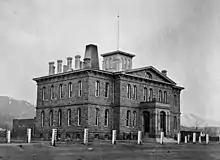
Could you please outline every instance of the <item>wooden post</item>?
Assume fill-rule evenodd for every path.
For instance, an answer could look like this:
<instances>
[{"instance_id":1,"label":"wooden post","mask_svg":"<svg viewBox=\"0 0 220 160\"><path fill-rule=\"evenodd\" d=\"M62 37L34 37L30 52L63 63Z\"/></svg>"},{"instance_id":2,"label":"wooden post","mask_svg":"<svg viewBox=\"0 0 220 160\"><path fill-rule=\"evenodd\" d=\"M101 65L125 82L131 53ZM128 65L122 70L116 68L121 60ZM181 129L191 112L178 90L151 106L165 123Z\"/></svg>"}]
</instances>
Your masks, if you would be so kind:
<instances>
[{"instance_id":1,"label":"wooden post","mask_svg":"<svg viewBox=\"0 0 220 160\"><path fill-rule=\"evenodd\" d=\"M84 130L84 140L83 142L86 146L88 143L88 129L86 127Z\"/></svg>"},{"instance_id":2,"label":"wooden post","mask_svg":"<svg viewBox=\"0 0 220 160\"><path fill-rule=\"evenodd\" d=\"M164 132L161 132L160 140L160 144L163 144Z\"/></svg>"},{"instance_id":3,"label":"wooden post","mask_svg":"<svg viewBox=\"0 0 220 160\"><path fill-rule=\"evenodd\" d=\"M140 131L138 131L138 144L142 144L142 137L141 136L142 132Z\"/></svg>"},{"instance_id":4,"label":"wooden post","mask_svg":"<svg viewBox=\"0 0 220 160\"><path fill-rule=\"evenodd\" d=\"M113 130L112 133L112 144L116 144L116 130Z\"/></svg>"}]
</instances>

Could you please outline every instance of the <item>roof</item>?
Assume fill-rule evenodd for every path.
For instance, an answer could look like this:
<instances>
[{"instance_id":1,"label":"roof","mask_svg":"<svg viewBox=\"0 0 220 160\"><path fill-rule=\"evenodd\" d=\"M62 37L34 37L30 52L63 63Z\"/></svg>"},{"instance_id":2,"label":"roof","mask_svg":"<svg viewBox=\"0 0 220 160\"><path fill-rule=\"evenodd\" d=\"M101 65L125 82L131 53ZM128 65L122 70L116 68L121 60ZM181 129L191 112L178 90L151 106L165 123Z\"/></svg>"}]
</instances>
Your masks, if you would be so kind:
<instances>
[{"instance_id":1,"label":"roof","mask_svg":"<svg viewBox=\"0 0 220 160\"><path fill-rule=\"evenodd\" d=\"M102 57L111 56L109 55L119 54L131 57L131 58L136 56L133 54L132 54L125 52L117 50L117 51L108 52L108 53L101 54Z\"/></svg>"}]
</instances>

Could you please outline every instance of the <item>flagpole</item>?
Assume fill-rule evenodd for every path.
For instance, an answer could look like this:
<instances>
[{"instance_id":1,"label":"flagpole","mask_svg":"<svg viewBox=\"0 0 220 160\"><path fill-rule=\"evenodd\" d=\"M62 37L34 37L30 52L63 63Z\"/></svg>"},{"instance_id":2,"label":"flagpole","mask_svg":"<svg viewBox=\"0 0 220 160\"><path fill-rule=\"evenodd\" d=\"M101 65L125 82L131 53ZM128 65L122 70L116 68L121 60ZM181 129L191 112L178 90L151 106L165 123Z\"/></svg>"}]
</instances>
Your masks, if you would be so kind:
<instances>
[{"instance_id":1,"label":"flagpole","mask_svg":"<svg viewBox=\"0 0 220 160\"><path fill-rule=\"evenodd\" d=\"M117 15L118 21L118 29L117 27L118 31L117 44L117 50L119 50L119 11L118 13L118 17Z\"/></svg>"}]
</instances>

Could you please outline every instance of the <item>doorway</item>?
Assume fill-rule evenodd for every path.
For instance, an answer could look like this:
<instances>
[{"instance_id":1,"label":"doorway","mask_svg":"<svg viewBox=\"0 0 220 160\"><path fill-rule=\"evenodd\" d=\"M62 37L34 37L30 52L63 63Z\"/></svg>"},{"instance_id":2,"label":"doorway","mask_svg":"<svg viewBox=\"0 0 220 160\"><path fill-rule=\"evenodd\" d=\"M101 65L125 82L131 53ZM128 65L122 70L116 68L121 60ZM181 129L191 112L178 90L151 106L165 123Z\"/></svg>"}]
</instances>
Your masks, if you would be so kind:
<instances>
[{"instance_id":1,"label":"doorway","mask_svg":"<svg viewBox=\"0 0 220 160\"><path fill-rule=\"evenodd\" d=\"M166 136L166 113L163 111L161 111L160 114L160 127L162 132L164 132L164 136Z\"/></svg>"},{"instance_id":2,"label":"doorway","mask_svg":"<svg viewBox=\"0 0 220 160\"><path fill-rule=\"evenodd\" d=\"M151 132L150 131L150 112L148 111L144 111L143 113L144 127L144 134Z\"/></svg>"}]
</instances>

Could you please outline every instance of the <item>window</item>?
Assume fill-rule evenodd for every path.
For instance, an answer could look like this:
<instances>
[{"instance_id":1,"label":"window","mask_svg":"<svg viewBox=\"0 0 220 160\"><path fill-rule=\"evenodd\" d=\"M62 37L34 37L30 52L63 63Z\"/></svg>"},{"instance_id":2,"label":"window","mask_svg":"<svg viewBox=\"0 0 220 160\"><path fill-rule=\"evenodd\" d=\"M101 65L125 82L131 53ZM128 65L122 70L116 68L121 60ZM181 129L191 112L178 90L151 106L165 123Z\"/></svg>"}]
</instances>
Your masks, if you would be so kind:
<instances>
[{"instance_id":1,"label":"window","mask_svg":"<svg viewBox=\"0 0 220 160\"><path fill-rule=\"evenodd\" d=\"M45 114L43 110L41 113L41 126L44 127L45 119Z\"/></svg>"},{"instance_id":2,"label":"window","mask_svg":"<svg viewBox=\"0 0 220 160\"><path fill-rule=\"evenodd\" d=\"M159 90L159 102L162 102L162 92L163 91Z\"/></svg>"},{"instance_id":3,"label":"window","mask_svg":"<svg viewBox=\"0 0 220 160\"><path fill-rule=\"evenodd\" d=\"M80 80L78 83L78 95L81 96L82 96L82 82Z\"/></svg>"},{"instance_id":4,"label":"window","mask_svg":"<svg viewBox=\"0 0 220 160\"><path fill-rule=\"evenodd\" d=\"M78 117L77 121L77 125L80 126L81 124L81 109L79 107L77 110L77 119Z\"/></svg>"},{"instance_id":5,"label":"window","mask_svg":"<svg viewBox=\"0 0 220 160\"><path fill-rule=\"evenodd\" d=\"M99 114L99 110L100 109L96 108L95 117L95 125L97 125L98 127L99 121L99 116L98 118Z\"/></svg>"},{"instance_id":6,"label":"window","mask_svg":"<svg viewBox=\"0 0 220 160\"><path fill-rule=\"evenodd\" d=\"M100 96L100 82L98 81L96 81L95 88L95 95L96 97Z\"/></svg>"},{"instance_id":7,"label":"window","mask_svg":"<svg viewBox=\"0 0 220 160\"><path fill-rule=\"evenodd\" d=\"M177 118L178 117L174 116L174 129L177 129Z\"/></svg>"},{"instance_id":8,"label":"window","mask_svg":"<svg viewBox=\"0 0 220 160\"><path fill-rule=\"evenodd\" d=\"M167 102L167 93L168 92L164 91L164 102Z\"/></svg>"},{"instance_id":9,"label":"window","mask_svg":"<svg viewBox=\"0 0 220 160\"><path fill-rule=\"evenodd\" d=\"M143 95L145 103L147 101L148 93L146 92L148 92L146 87L144 87Z\"/></svg>"},{"instance_id":10,"label":"window","mask_svg":"<svg viewBox=\"0 0 220 160\"><path fill-rule=\"evenodd\" d=\"M135 84L133 87L133 96L136 101L137 98L137 86Z\"/></svg>"},{"instance_id":11,"label":"window","mask_svg":"<svg viewBox=\"0 0 220 160\"><path fill-rule=\"evenodd\" d=\"M153 91L154 90L150 89L150 95L149 100L152 101L153 99Z\"/></svg>"},{"instance_id":12,"label":"window","mask_svg":"<svg viewBox=\"0 0 220 160\"><path fill-rule=\"evenodd\" d=\"M63 97L63 85L61 83L59 86L59 96L61 100Z\"/></svg>"},{"instance_id":13,"label":"window","mask_svg":"<svg viewBox=\"0 0 220 160\"><path fill-rule=\"evenodd\" d=\"M131 85L129 83L127 86L127 98L131 99Z\"/></svg>"},{"instance_id":14,"label":"window","mask_svg":"<svg viewBox=\"0 0 220 160\"><path fill-rule=\"evenodd\" d=\"M133 127L137 126L136 125L136 118L137 120L136 115L136 111L134 111L133 114Z\"/></svg>"},{"instance_id":15,"label":"window","mask_svg":"<svg viewBox=\"0 0 220 160\"><path fill-rule=\"evenodd\" d=\"M53 126L53 111L51 110L49 114L49 126Z\"/></svg>"},{"instance_id":16,"label":"window","mask_svg":"<svg viewBox=\"0 0 220 160\"><path fill-rule=\"evenodd\" d=\"M50 91L50 97L52 101L54 98L54 86L52 84Z\"/></svg>"},{"instance_id":17,"label":"window","mask_svg":"<svg viewBox=\"0 0 220 160\"><path fill-rule=\"evenodd\" d=\"M72 84L73 83L69 82L68 87L68 97L71 98L72 96Z\"/></svg>"},{"instance_id":18,"label":"window","mask_svg":"<svg viewBox=\"0 0 220 160\"><path fill-rule=\"evenodd\" d=\"M127 126L131 125L130 124L130 120L131 114L129 109L127 112L126 127Z\"/></svg>"},{"instance_id":19,"label":"window","mask_svg":"<svg viewBox=\"0 0 220 160\"><path fill-rule=\"evenodd\" d=\"M62 124L62 113L60 109L58 112L58 125L61 126Z\"/></svg>"},{"instance_id":20,"label":"window","mask_svg":"<svg viewBox=\"0 0 220 160\"><path fill-rule=\"evenodd\" d=\"M108 126L108 122L109 114L109 110L107 108L105 111L105 124L103 125Z\"/></svg>"},{"instance_id":21,"label":"window","mask_svg":"<svg viewBox=\"0 0 220 160\"><path fill-rule=\"evenodd\" d=\"M67 125L70 126L71 124L71 110L69 108L67 111Z\"/></svg>"},{"instance_id":22,"label":"window","mask_svg":"<svg viewBox=\"0 0 220 160\"><path fill-rule=\"evenodd\" d=\"M47 88L43 87L42 92L42 99L44 102L45 98L45 93L46 95L45 91L46 93L46 89Z\"/></svg>"},{"instance_id":23,"label":"window","mask_svg":"<svg viewBox=\"0 0 220 160\"><path fill-rule=\"evenodd\" d=\"M176 107L177 103L177 97L178 96L174 95L174 104Z\"/></svg>"},{"instance_id":24,"label":"window","mask_svg":"<svg viewBox=\"0 0 220 160\"><path fill-rule=\"evenodd\" d=\"M109 83L106 83L105 86L105 97L108 97L109 95Z\"/></svg>"}]
</instances>

